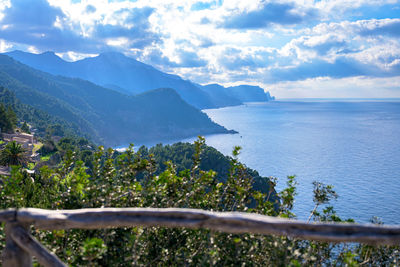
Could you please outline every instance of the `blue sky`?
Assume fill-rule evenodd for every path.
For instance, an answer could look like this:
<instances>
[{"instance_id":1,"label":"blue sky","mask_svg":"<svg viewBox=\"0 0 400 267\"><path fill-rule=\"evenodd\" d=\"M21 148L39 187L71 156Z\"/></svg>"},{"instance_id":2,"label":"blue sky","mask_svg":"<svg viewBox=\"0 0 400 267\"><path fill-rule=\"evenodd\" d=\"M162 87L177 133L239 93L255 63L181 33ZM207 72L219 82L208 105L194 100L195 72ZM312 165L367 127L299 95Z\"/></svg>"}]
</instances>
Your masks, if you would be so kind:
<instances>
[{"instance_id":1,"label":"blue sky","mask_svg":"<svg viewBox=\"0 0 400 267\"><path fill-rule=\"evenodd\" d=\"M17 49L38 53L52 50L65 59L71 61L109 51L118 51L162 70L202 84L217 83L225 85L250 84L259 85L279 97L400 97L400 0L304 0L300 1L240 0L187 0L183 1L169 0L139 0L135 1L117 0L0 0L0 53Z\"/></svg>"}]
</instances>

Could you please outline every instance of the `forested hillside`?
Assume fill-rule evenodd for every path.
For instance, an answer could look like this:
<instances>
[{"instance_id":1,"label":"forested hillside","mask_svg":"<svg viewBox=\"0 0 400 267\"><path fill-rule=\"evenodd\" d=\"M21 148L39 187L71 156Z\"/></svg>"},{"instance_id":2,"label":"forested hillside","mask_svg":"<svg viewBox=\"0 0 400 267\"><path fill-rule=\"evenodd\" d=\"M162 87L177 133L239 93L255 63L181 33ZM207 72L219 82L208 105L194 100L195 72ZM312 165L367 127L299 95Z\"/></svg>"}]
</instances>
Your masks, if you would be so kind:
<instances>
[{"instance_id":1,"label":"forested hillside","mask_svg":"<svg viewBox=\"0 0 400 267\"><path fill-rule=\"evenodd\" d=\"M4 132L5 133L11 133L13 132L17 122L16 115L10 105L4 105L0 98L0 133ZM1 86L0 89L1 91Z\"/></svg>"},{"instance_id":2,"label":"forested hillside","mask_svg":"<svg viewBox=\"0 0 400 267\"><path fill-rule=\"evenodd\" d=\"M243 85L228 87L224 87L220 85L216 84L209 84L204 86L198 85L201 88L211 96L219 106L231 106L238 105L242 104L246 102L265 102L270 101L276 99L271 96L269 92L265 92L262 88L257 86Z\"/></svg>"},{"instance_id":3,"label":"forested hillside","mask_svg":"<svg viewBox=\"0 0 400 267\"><path fill-rule=\"evenodd\" d=\"M147 148L143 146L138 151L142 157L146 157L152 154L154 158L157 168L156 175L166 170L167 166L165 162L171 161L175 164L177 172L183 171L192 167L193 163L193 159L196 153L196 146L193 144L180 142L170 145L165 145L159 144L150 148ZM201 170L208 171L212 170L217 172L219 180L223 182L227 182L230 172L232 158L224 155L213 147L203 145L202 149L202 153L199 166ZM246 167L246 172L253 178L253 188L267 194L270 192L271 186L269 178L261 177L257 171ZM271 198L276 199L274 190Z\"/></svg>"},{"instance_id":4,"label":"forested hillside","mask_svg":"<svg viewBox=\"0 0 400 267\"><path fill-rule=\"evenodd\" d=\"M17 123L17 117L19 121L29 122L30 125L37 130L36 134L43 136L47 133L50 133L59 136L63 136L67 135L72 136L85 136L84 133L80 132L78 126L73 123L67 121L58 117L49 114L43 111L23 103L17 99L14 93L6 88L0 86L0 103L7 107L11 108L11 110L16 114L15 123L11 126L15 127ZM13 131L13 129L2 128L2 131ZM0 118L4 121L7 117L5 116ZM89 135L85 137L90 138Z\"/></svg>"},{"instance_id":5,"label":"forested hillside","mask_svg":"<svg viewBox=\"0 0 400 267\"><path fill-rule=\"evenodd\" d=\"M172 89L157 89L135 96L128 96L109 89L104 88L87 81L48 74L31 68L18 62L7 56L0 54L0 86L6 87L14 92L16 96L22 103L29 104L38 109L77 125L79 131L92 137L96 142L115 145L133 142L141 142L155 140L177 139L192 136L216 133L229 133L225 128L211 121L206 114L188 104Z\"/></svg>"},{"instance_id":6,"label":"forested hillside","mask_svg":"<svg viewBox=\"0 0 400 267\"><path fill-rule=\"evenodd\" d=\"M239 149L235 148L230 159L226 177L212 170L205 170L208 156L217 161L221 156L204 146L204 139L199 139L192 145L182 144L166 147L159 146L149 150L156 153L146 155L144 147L136 153L131 147L125 152L116 154L114 150L91 150L87 158L88 165L79 159L84 155L72 152L76 149L80 152L79 141L75 146L69 141L58 145L59 149L66 149L61 163L53 167L43 166L33 177L19 167L13 167L11 177L0 177L0 209L26 207L34 207L48 209L74 209L104 207L147 207L162 208L166 207L193 208L217 211L238 211L290 218L295 216L292 212L296 190L295 176L288 177L287 187L277 194L280 198L279 205L273 194L274 190L273 181L264 193L253 186L254 178L237 159ZM172 229L160 227L128 227L98 230L84 230L32 231L35 237L64 261L73 266L124 266L132 264L143 266L166 266L175 265L198 266L203 265L236 266L246 263L271 266L357 266L364 261L374 266L395 266L399 258L398 247L378 247L354 244L350 246L266 235L242 234L229 234L207 230L195 230L178 228ZM337 194L330 187L317 182L314 189L316 206L329 203L330 199ZM311 217L314 221L344 222L338 217L333 208L328 206L321 209L315 209ZM4 250L4 228L0 226L0 250ZM174 161L169 161L160 170L157 162L172 157ZM178 171L186 164L189 168ZM220 166L225 166L226 157Z\"/></svg>"},{"instance_id":7,"label":"forested hillside","mask_svg":"<svg viewBox=\"0 0 400 267\"><path fill-rule=\"evenodd\" d=\"M269 93L265 93L263 89L259 87L243 85L232 87L224 87L220 85L202 86L187 80L185 80L178 76L162 72L149 65L145 64L123 54L119 53L103 53L98 56L87 58L73 62L64 61L52 52L47 52L40 54L35 54L19 51L13 51L6 54L15 59L34 68L57 75L81 78L118 91L125 94L137 94L154 89L161 88L173 88L188 103L200 109L211 108L216 108L228 106L239 105L245 102L257 102L273 100Z\"/></svg>"}]
</instances>

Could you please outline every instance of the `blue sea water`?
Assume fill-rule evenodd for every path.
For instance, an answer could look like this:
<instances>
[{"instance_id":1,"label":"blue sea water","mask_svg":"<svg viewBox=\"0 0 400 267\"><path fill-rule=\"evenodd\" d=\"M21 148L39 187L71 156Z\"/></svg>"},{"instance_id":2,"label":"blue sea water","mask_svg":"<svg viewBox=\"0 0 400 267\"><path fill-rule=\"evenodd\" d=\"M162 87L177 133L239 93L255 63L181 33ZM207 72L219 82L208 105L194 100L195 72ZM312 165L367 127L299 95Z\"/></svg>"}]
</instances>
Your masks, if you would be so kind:
<instances>
[{"instance_id":1,"label":"blue sea water","mask_svg":"<svg viewBox=\"0 0 400 267\"><path fill-rule=\"evenodd\" d=\"M232 135L228 134L206 136L206 142L226 155L231 153L233 146L237 145L242 146L241 161L250 167L257 170L263 176L276 176L279 180L277 189L280 190L285 187L286 175L297 175L298 189L294 210L299 219L306 219L313 208L312 193L312 182L316 180L333 186L340 197L331 203L343 219L352 218L359 222L369 222L373 216L377 216L386 224L400 224L400 100L313 100L288 100L263 103L249 103L245 105L218 109L204 110L214 121L228 128L237 130L239 134Z\"/></svg>"}]
</instances>

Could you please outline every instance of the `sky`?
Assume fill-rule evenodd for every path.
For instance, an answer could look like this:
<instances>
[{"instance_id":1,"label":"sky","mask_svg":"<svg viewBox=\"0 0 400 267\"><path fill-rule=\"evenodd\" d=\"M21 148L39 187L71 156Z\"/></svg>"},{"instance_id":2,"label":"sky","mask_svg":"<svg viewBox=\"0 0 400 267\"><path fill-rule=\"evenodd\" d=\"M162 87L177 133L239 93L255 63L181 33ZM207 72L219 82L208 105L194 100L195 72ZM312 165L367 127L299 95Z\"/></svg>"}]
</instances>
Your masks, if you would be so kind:
<instances>
[{"instance_id":1,"label":"sky","mask_svg":"<svg viewBox=\"0 0 400 267\"><path fill-rule=\"evenodd\" d=\"M296 1L244 0L135 0L0 0L0 52L20 50L36 53L52 51L69 62L111 51L120 52L164 71L201 84L217 83L227 86L243 84L259 85L279 98L324 97L346 97L367 98L400 97L400 0L302 0Z\"/></svg>"}]
</instances>

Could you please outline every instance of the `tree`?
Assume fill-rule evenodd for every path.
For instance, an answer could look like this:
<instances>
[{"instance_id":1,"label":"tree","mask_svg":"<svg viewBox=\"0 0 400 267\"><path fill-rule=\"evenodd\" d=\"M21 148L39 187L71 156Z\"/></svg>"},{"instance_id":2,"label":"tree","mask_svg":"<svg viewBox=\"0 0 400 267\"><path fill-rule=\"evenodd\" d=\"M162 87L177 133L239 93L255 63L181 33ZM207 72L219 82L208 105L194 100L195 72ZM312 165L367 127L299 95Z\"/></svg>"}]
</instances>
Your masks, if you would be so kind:
<instances>
[{"instance_id":1,"label":"tree","mask_svg":"<svg viewBox=\"0 0 400 267\"><path fill-rule=\"evenodd\" d=\"M1 102L0 105L0 127L2 132L13 132L14 126L12 119L10 119L9 114L11 114L9 110L7 111L5 107Z\"/></svg>"},{"instance_id":2,"label":"tree","mask_svg":"<svg viewBox=\"0 0 400 267\"><path fill-rule=\"evenodd\" d=\"M158 147L160 153L176 155L180 165L187 158L192 158L192 165L187 169L179 170L174 160L167 160L165 171L156 173L157 160L144 147L135 152L132 145L124 152L118 154L111 149L105 150L102 146L89 157L93 160L91 167L86 166L79 158L79 149L66 151L63 162L54 167L44 166L35 173L34 180L23 168L13 167L10 177L0 177L0 209L26 207L50 209L73 209L103 207L142 207L165 208L169 207L194 208L217 211L238 211L290 218L295 217L292 210L296 193L296 183L295 176L288 176L287 187L278 193L279 203L268 201L268 192L264 193L254 187L253 178L247 167L240 163L238 159L239 147L235 147L229 163L228 176L224 180L215 171L202 169L202 160L206 155L204 138L200 138L193 146L193 153L187 154L183 146ZM399 266L400 255L398 246L386 246L378 247L354 244L350 245L312 241L266 235L242 234L231 234L201 229L150 227L127 227L96 230L85 230L81 229L49 231L34 230L33 234L44 246L49 248L70 266L245 266ZM325 205L337 196L332 187L314 181L314 201L317 206ZM314 214L316 221L342 221L328 206L321 215L317 215L317 207ZM4 250L5 242L4 225L0 225L0 251ZM66 139L65 144L78 144ZM272 179L271 187L275 186L276 180Z\"/></svg>"},{"instance_id":3,"label":"tree","mask_svg":"<svg viewBox=\"0 0 400 267\"><path fill-rule=\"evenodd\" d=\"M315 204L315 206L308 219L308 223L310 221L312 217L315 213L319 205L330 203L328 202L333 199L337 199L338 195L337 194L333 189L333 185L326 185L320 182L314 181L313 184L314 188L313 191L314 195L313 200Z\"/></svg>"},{"instance_id":4,"label":"tree","mask_svg":"<svg viewBox=\"0 0 400 267\"><path fill-rule=\"evenodd\" d=\"M3 165L7 166L16 165L25 165L27 162L27 157L25 153L26 152L24 148L19 144L14 141L8 143L5 147L0 153L0 164Z\"/></svg>"},{"instance_id":5,"label":"tree","mask_svg":"<svg viewBox=\"0 0 400 267\"><path fill-rule=\"evenodd\" d=\"M21 127L22 132L30 134L30 130L28 125L25 121Z\"/></svg>"},{"instance_id":6,"label":"tree","mask_svg":"<svg viewBox=\"0 0 400 267\"><path fill-rule=\"evenodd\" d=\"M8 105L7 110L7 114L8 118L10 121L13 128L17 125L18 120L17 116L14 111L11 107L12 106Z\"/></svg>"}]
</instances>

